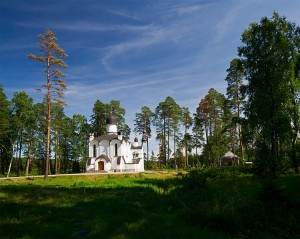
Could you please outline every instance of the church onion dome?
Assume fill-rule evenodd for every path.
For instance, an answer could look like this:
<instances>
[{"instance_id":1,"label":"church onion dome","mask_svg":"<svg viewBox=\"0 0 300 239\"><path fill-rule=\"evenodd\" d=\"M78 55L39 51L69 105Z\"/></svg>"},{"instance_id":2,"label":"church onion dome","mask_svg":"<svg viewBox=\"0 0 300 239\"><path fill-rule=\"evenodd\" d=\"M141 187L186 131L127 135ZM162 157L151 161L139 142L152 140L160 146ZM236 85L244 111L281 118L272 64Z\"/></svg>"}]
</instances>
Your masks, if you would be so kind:
<instances>
[{"instance_id":1,"label":"church onion dome","mask_svg":"<svg viewBox=\"0 0 300 239\"><path fill-rule=\"evenodd\" d=\"M117 121L115 117L112 115L110 115L106 120L106 124L115 125L117 125Z\"/></svg>"},{"instance_id":2,"label":"church onion dome","mask_svg":"<svg viewBox=\"0 0 300 239\"><path fill-rule=\"evenodd\" d=\"M136 137L135 136L134 142L138 142L138 138Z\"/></svg>"}]
</instances>

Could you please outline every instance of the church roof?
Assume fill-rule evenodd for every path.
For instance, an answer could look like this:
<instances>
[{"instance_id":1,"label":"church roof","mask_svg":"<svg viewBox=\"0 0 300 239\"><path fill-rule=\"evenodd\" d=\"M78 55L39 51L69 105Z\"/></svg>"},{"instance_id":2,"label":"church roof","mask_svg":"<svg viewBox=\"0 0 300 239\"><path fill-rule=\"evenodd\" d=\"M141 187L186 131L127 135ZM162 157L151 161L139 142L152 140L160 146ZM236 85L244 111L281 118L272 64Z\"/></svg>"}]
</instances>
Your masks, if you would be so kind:
<instances>
[{"instance_id":1,"label":"church roof","mask_svg":"<svg viewBox=\"0 0 300 239\"><path fill-rule=\"evenodd\" d=\"M120 165L121 161L122 158L125 164L125 160L123 156L118 156L117 161L117 165Z\"/></svg>"},{"instance_id":2,"label":"church roof","mask_svg":"<svg viewBox=\"0 0 300 239\"><path fill-rule=\"evenodd\" d=\"M117 125L117 121L115 117L112 115L110 115L106 120L106 124Z\"/></svg>"},{"instance_id":3,"label":"church roof","mask_svg":"<svg viewBox=\"0 0 300 239\"><path fill-rule=\"evenodd\" d=\"M123 156L118 156L117 161L117 165L120 165L121 161L122 158L125 164L139 164L139 163L141 159L142 158L137 158L132 160L134 161L131 163L126 163L126 162Z\"/></svg>"},{"instance_id":4,"label":"church roof","mask_svg":"<svg viewBox=\"0 0 300 239\"><path fill-rule=\"evenodd\" d=\"M95 140L99 141L99 142L103 140L106 140L111 141L115 139L118 139L118 135L114 134L111 134L107 135L102 135L98 137L95 138Z\"/></svg>"},{"instance_id":5,"label":"church roof","mask_svg":"<svg viewBox=\"0 0 300 239\"><path fill-rule=\"evenodd\" d=\"M103 154L101 155L97 158L97 159L101 158L106 160L107 163L112 161L110 160L111 159L107 156Z\"/></svg>"},{"instance_id":6,"label":"church roof","mask_svg":"<svg viewBox=\"0 0 300 239\"><path fill-rule=\"evenodd\" d=\"M136 146L136 147L132 145L131 148L132 149L142 149L142 146Z\"/></svg>"},{"instance_id":7,"label":"church roof","mask_svg":"<svg viewBox=\"0 0 300 239\"><path fill-rule=\"evenodd\" d=\"M91 165L91 159L93 158L89 157L87 163L87 165Z\"/></svg>"}]
</instances>

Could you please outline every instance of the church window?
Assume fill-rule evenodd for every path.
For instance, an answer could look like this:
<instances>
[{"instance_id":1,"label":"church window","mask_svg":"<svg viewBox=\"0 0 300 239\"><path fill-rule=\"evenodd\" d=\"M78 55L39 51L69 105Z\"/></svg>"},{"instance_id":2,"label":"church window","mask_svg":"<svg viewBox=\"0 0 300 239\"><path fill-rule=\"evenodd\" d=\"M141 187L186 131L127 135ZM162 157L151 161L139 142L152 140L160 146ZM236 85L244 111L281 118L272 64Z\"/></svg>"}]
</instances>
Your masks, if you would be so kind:
<instances>
[{"instance_id":1,"label":"church window","mask_svg":"<svg viewBox=\"0 0 300 239\"><path fill-rule=\"evenodd\" d=\"M134 159L139 157L139 153L134 152L133 155L133 157Z\"/></svg>"},{"instance_id":2,"label":"church window","mask_svg":"<svg viewBox=\"0 0 300 239\"><path fill-rule=\"evenodd\" d=\"M93 157L96 157L96 145L94 143L93 148Z\"/></svg>"},{"instance_id":3,"label":"church window","mask_svg":"<svg viewBox=\"0 0 300 239\"><path fill-rule=\"evenodd\" d=\"M118 156L118 144L115 144L115 156Z\"/></svg>"}]
</instances>

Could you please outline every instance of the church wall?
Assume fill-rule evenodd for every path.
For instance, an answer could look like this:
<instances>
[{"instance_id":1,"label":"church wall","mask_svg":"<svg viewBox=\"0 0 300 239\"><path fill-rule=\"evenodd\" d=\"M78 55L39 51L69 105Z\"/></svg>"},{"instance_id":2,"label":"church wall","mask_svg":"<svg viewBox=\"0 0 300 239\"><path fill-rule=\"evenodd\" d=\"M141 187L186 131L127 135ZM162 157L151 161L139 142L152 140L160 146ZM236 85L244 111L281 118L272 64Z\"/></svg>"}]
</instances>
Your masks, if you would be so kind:
<instances>
[{"instance_id":1,"label":"church wall","mask_svg":"<svg viewBox=\"0 0 300 239\"><path fill-rule=\"evenodd\" d=\"M89 156L91 164L86 167L87 171L94 169L97 171L98 169L98 163L99 159L95 160L101 155L105 155L109 157L111 161L111 163L104 161L104 170L109 171L116 171L114 170L121 171L144 171L143 153L143 149L131 149L132 144L129 141L125 140L120 136L118 136L118 139L113 139L112 141L104 140L104 139L99 142L92 137L90 137L89 150ZM133 152L138 153L138 158L142 158L138 164L133 164ZM117 131L116 125L108 125L109 130L109 134L118 132ZM119 165L117 165L117 160L120 155L122 158ZM96 145L96 157L94 157L94 145ZM117 143L117 155L115 152L115 146ZM107 138L112 138L111 136ZM104 138L106 137L101 137Z\"/></svg>"},{"instance_id":2,"label":"church wall","mask_svg":"<svg viewBox=\"0 0 300 239\"><path fill-rule=\"evenodd\" d=\"M130 142L126 141L125 145L126 151L125 149L125 154L124 154L126 157L126 161L130 161L131 159L130 153L130 149L131 145Z\"/></svg>"},{"instance_id":3,"label":"church wall","mask_svg":"<svg viewBox=\"0 0 300 239\"><path fill-rule=\"evenodd\" d=\"M111 154L112 152L111 156L120 156L122 155L121 150L121 144L119 140L112 140L110 144L111 144L111 149L112 147ZM117 155L115 155L115 144L117 144Z\"/></svg>"},{"instance_id":4,"label":"church wall","mask_svg":"<svg viewBox=\"0 0 300 239\"><path fill-rule=\"evenodd\" d=\"M122 154L124 157L125 158L126 158L127 152L127 146L126 148L127 141L122 141Z\"/></svg>"},{"instance_id":5,"label":"church wall","mask_svg":"<svg viewBox=\"0 0 300 239\"><path fill-rule=\"evenodd\" d=\"M111 161L112 166L111 164L113 170L116 169L117 161L115 156L114 155L114 143L113 145L111 141L110 143L109 150L109 156L112 162Z\"/></svg>"},{"instance_id":6,"label":"church wall","mask_svg":"<svg viewBox=\"0 0 300 239\"><path fill-rule=\"evenodd\" d=\"M143 171L144 171L144 169L143 164L141 159L141 162L138 164L124 164L124 168L123 170L127 171L127 170L140 172Z\"/></svg>"},{"instance_id":7,"label":"church wall","mask_svg":"<svg viewBox=\"0 0 300 239\"><path fill-rule=\"evenodd\" d=\"M109 147L109 142L106 140L104 140L100 142L99 147L99 155L97 156L103 155L101 154L108 155Z\"/></svg>"},{"instance_id":8,"label":"church wall","mask_svg":"<svg viewBox=\"0 0 300 239\"><path fill-rule=\"evenodd\" d=\"M94 141L94 140L90 142L89 145L89 157L93 157L93 147L95 144L97 148L98 143L97 145L97 141Z\"/></svg>"}]
</instances>

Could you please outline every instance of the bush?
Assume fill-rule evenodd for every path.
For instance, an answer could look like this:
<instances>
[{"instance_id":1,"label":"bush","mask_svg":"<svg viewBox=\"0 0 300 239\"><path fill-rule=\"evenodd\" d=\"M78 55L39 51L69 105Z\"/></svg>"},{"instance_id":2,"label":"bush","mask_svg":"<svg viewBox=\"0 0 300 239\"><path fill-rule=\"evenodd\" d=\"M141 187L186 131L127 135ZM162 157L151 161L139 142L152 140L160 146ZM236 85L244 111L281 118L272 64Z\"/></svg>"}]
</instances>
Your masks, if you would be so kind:
<instances>
[{"instance_id":1,"label":"bush","mask_svg":"<svg viewBox=\"0 0 300 239\"><path fill-rule=\"evenodd\" d=\"M241 177L243 168L223 167L198 170L192 170L186 175L182 177L182 185L181 189L175 192L174 198L177 202L178 212L188 223L215 230L220 230L231 235L246 238L297 238L300 234L300 206L299 199L295 199L291 194L291 190L283 191L284 188L292 188L297 180L286 182L284 186L273 179L266 179L262 181L253 176Z\"/></svg>"},{"instance_id":2,"label":"bush","mask_svg":"<svg viewBox=\"0 0 300 239\"><path fill-rule=\"evenodd\" d=\"M189 174L183 175L182 182L183 186L183 190L189 190L196 189L201 190L205 188L206 188L207 179L207 175L202 171L198 170L193 170L188 173Z\"/></svg>"}]
</instances>

